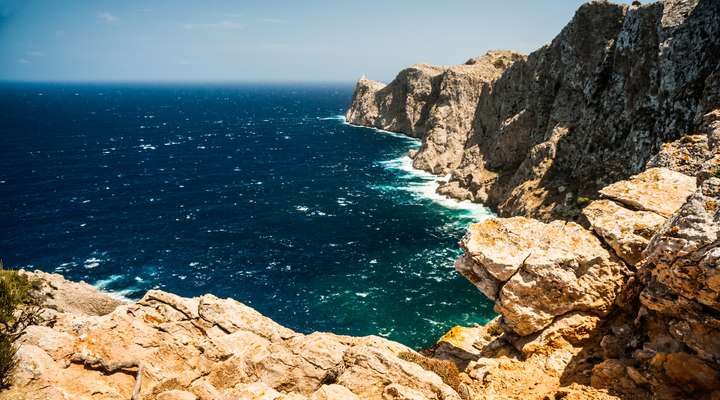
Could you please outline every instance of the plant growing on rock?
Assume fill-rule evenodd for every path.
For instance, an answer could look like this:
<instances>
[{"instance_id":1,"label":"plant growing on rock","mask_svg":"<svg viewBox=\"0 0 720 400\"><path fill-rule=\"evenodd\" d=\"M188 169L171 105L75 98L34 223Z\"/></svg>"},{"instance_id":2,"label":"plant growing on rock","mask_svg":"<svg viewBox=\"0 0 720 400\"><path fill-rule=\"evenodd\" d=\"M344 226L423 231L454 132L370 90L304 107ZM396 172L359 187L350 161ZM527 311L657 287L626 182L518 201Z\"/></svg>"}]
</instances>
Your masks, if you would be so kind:
<instances>
[{"instance_id":1,"label":"plant growing on rock","mask_svg":"<svg viewBox=\"0 0 720 400\"><path fill-rule=\"evenodd\" d=\"M450 361L431 358L426 357L417 353L407 352L402 352L398 354L398 358L417 364L424 369L433 372L440 377L442 381L456 391L458 391L461 382L460 373L456 365Z\"/></svg>"},{"instance_id":2,"label":"plant growing on rock","mask_svg":"<svg viewBox=\"0 0 720 400\"><path fill-rule=\"evenodd\" d=\"M11 373L16 364L17 340L25 333L27 327L37 322L39 318L40 304L29 294L33 288L33 283L26 276L11 270L3 270L0 263L0 389L9 386Z\"/></svg>"}]
</instances>

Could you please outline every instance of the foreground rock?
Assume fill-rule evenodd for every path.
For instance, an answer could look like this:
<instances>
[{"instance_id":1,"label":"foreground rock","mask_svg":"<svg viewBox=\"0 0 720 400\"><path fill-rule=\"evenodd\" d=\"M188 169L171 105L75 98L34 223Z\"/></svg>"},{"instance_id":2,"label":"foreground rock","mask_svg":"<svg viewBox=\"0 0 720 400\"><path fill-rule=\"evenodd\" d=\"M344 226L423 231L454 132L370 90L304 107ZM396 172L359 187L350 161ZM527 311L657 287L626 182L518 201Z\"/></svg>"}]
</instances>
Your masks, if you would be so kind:
<instances>
[{"instance_id":1,"label":"foreground rock","mask_svg":"<svg viewBox=\"0 0 720 400\"><path fill-rule=\"evenodd\" d=\"M550 325L556 317L575 311L602 316L607 314L631 273L623 262L606 250L594 235L577 224L556 221L549 224L522 217L495 219L472 225L461 244L465 251L465 257L456 264L457 269L489 297L496 300L495 310L502 314L504 323L513 331L522 336L536 332Z\"/></svg>"},{"instance_id":2,"label":"foreground rock","mask_svg":"<svg viewBox=\"0 0 720 400\"><path fill-rule=\"evenodd\" d=\"M23 338L18 354L19 362L11 388L1 394L3 399L129 399L134 386L137 367L141 366L141 397L147 399L398 399L412 398L456 400L460 396L436 374L402 358L405 353L413 354L412 349L375 336L358 338L322 333L303 335L281 326L241 303L208 295L197 298L184 298L160 291L150 291L137 303L118 305L112 312L102 315L71 312L61 304L54 313L55 321L52 326L33 326ZM55 276L49 276L56 289L52 294L71 293L78 286ZM99 365L122 362L132 366L113 373L104 373ZM95 292L93 298L104 296Z\"/></svg>"},{"instance_id":3,"label":"foreground rock","mask_svg":"<svg viewBox=\"0 0 720 400\"><path fill-rule=\"evenodd\" d=\"M583 215L587 218L594 231L613 249L615 253L631 266L635 266L642 258L642 253L648 245L650 239L666 220L666 218L650 211L640 211L630 210L610 200L599 200L593 202L582 211Z\"/></svg>"},{"instance_id":4,"label":"foreground rock","mask_svg":"<svg viewBox=\"0 0 720 400\"><path fill-rule=\"evenodd\" d=\"M625 181L621 181L610 185L599 191L604 196L617 201L633 209L648 211L667 217L671 215L684 204L688 196L696 190L696 178L664 168L651 168Z\"/></svg>"}]
</instances>

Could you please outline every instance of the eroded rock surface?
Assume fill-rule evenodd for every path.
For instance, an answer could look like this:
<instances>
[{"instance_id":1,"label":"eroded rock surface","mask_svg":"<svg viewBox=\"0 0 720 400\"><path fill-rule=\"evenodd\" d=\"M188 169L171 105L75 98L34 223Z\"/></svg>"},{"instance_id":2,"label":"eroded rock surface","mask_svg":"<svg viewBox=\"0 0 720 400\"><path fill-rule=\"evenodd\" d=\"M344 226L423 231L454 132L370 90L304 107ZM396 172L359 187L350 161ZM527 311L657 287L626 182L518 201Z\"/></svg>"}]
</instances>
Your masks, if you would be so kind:
<instances>
[{"instance_id":1,"label":"eroded rock surface","mask_svg":"<svg viewBox=\"0 0 720 400\"><path fill-rule=\"evenodd\" d=\"M549 224L522 217L491 219L471 226L461 245L465 251L465 256L458 264L458 270L496 302L495 309L502 314L504 322L515 332L522 336L529 335L550 325L555 318L573 311L581 311L602 316L608 313L630 273L626 265L613 254L607 251L593 234L575 223L556 221Z\"/></svg>"},{"instance_id":2,"label":"eroded rock surface","mask_svg":"<svg viewBox=\"0 0 720 400\"><path fill-rule=\"evenodd\" d=\"M104 315L90 315L73 310L51 311L56 319L52 327L34 326L29 329L18 352L19 365L15 373L13 386L2 394L3 399L129 399L135 382L136 367L108 374L84 364L79 360L101 360L106 363L127 362L143 366L141 398L154 399L371 399L392 398L385 392L414 393L422 399L460 399L459 395L436 374L397 356L413 349L375 336L358 338L322 333L303 335L281 326L250 308L231 299L220 299L210 295L187 299L153 289L136 303L117 304L113 311ZM56 293L74 290L78 285L51 277ZM95 290L93 298L107 297Z\"/></svg>"},{"instance_id":3,"label":"eroded rock surface","mask_svg":"<svg viewBox=\"0 0 720 400\"><path fill-rule=\"evenodd\" d=\"M502 74L489 74L490 81L482 84L467 77L448 75L447 84L440 83L435 72L402 72L395 81L398 88L377 90L378 96L355 96L348 115L351 122L394 130L424 139L423 147L415 158L415 166L438 173L451 173L455 185L443 193L484 202L498 209L502 216L523 215L549 220L554 217L573 218L581 211L576 202L577 197L592 195L602 187L640 172L664 144L687 134L694 135L707 122L702 118L720 107L720 42L720 3L712 0L667 0L641 5L625 5L593 0L580 7L572 20L552 42L522 59L496 69ZM704 150L703 138L688 138L680 147L668 148L653 160L654 164L690 174L699 166L692 160L683 161L681 157ZM371 124L364 120L362 109L370 109ZM388 103L398 103L404 106L388 107ZM451 85L447 96L440 93ZM434 108L439 118L431 117Z\"/></svg>"},{"instance_id":4,"label":"eroded rock surface","mask_svg":"<svg viewBox=\"0 0 720 400\"><path fill-rule=\"evenodd\" d=\"M627 180L614 183L600 190L602 195L637 210L650 211L665 217L669 217L684 204L688 196L696 190L696 178L664 168L651 168Z\"/></svg>"},{"instance_id":5,"label":"eroded rock surface","mask_svg":"<svg viewBox=\"0 0 720 400\"><path fill-rule=\"evenodd\" d=\"M642 253L648 245L650 239L666 220L666 218L654 212L630 210L610 200L599 200L591 203L581 212L587 218L594 231L613 249L615 253L631 266L635 266L643 257Z\"/></svg>"}]
</instances>

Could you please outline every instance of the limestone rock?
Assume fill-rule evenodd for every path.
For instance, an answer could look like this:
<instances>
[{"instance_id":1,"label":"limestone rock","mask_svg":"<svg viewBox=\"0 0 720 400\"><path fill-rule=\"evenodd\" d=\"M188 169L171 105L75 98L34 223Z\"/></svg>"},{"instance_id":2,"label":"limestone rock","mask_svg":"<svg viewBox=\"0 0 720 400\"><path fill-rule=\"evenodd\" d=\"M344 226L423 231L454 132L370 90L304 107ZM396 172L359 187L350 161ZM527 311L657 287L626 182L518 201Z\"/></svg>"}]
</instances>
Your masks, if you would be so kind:
<instances>
[{"instance_id":1,"label":"limestone rock","mask_svg":"<svg viewBox=\"0 0 720 400\"><path fill-rule=\"evenodd\" d=\"M112 312L115 308L123 303L123 301L101 292L85 282L71 282L64 279L61 275L46 273L41 271L29 272L21 271L21 273L26 273L39 283L37 296L42 298L47 308L60 312L66 312L85 315L104 315Z\"/></svg>"},{"instance_id":2,"label":"limestone rock","mask_svg":"<svg viewBox=\"0 0 720 400\"><path fill-rule=\"evenodd\" d=\"M650 211L665 217L669 217L683 205L689 195L695 191L696 187L695 178L664 168L651 168L627 180L612 184L600 190L601 194L618 202L638 210Z\"/></svg>"},{"instance_id":3,"label":"limestone rock","mask_svg":"<svg viewBox=\"0 0 720 400\"><path fill-rule=\"evenodd\" d=\"M161 393L157 395L156 400L197 400L197 397L192 393L186 391L176 390L170 390Z\"/></svg>"},{"instance_id":4,"label":"limestone rock","mask_svg":"<svg viewBox=\"0 0 720 400\"><path fill-rule=\"evenodd\" d=\"M582 344L585 340L589 339L600 326L601 320L598 316L574 312L557 318L550 326L535 334L520 338L513 343L521 352L527 356L538 353L543 354L549 354L559 349L568 349Z\"/></svg>"},{"instance_id":5,"label":"limestone rock","mask_svg":"<svg viewBox=\"0 0 720 400\"><path fill-rule=\"evenodd\" d=\"M381 399L389 386L407 388L397 393L418 393L425 399L459 400L460 396L435 373L398 357L399 353L414 353L408 347L377 337L347 337L327 333L299 334L278 324L239 302L208 295L195 298L185 298L153 289L136 303L122 304L106 315L86 315L83 308L64 308L65 312L56 312L54 326L31 326L18 349L19 365L13 376L14 385L3 394L3 398L74 399L128 399L135 383L136 367L107 374L98 369L86 367L80 360L101 360L106 363L121 362L143 366L142 398L175 399L210 399L227 398L288 400L313 399ZM73 288L69 283L56 278L57 287Z\"/></svg>"},{"instance_id":6,"label":"limestone rock","mask_svg":"<svg viewBox=\"0 0 720 400\"><path fill-rule=\"evenodd\" d=\"M359 398L353 393L343 386L335 384L329 385L323 385L315 392L309 397L309 400L359 400Z\"/></svg>"},{"instance_id":7,"label":"limestone rock","mask_svg":"<svg viewBox=\"0 0 720 400\"><path fill-rule=\"evenodd\" d=\"M621 206L611 200L599 200L591 203L581 212L587 218L594 231L628 264L634 266L642 259L642 252L647 246L651 237L662 225L667 219L651 211L633 211Z\"/></svg>"},{"instance_id":8,"label":"limestone rock","mask_svg":"<svg viewBox=\"0 0 720 400\"><path fill-rule=\"evenodd\" d=\"M649 160L654 157L652 164L691 174L698 166L696 161L683 158L703 149L700 137L683 140L682 135L703 134L714 125L711 113L720 107L720 73L716 70L720 58L716 38L720 36L720 5L716 1L666 0L637 6L590 1L580 7L571 21L549 44L522 58L516 57L497 65L484 59L472 60L463 69L484 63L502 72L488 74L485 82L454 72L401 72L394 85L377 90L374 97L359 95L368 84L360 85L348 114L356 123L398 131L423 139L423 147L415 159L415 166L436 173L452 175L452 181L471 192L471 196L460 190L446 191L496 207L503 216L524 215L549 221L552 217L574 218L580 211L565 194L558 195L558 188L564 187L568 193L592 194L609 183L625 179L642 171ZM662 149L663 144L681 138L680 145ZM369 109L367 122L360 109ZM482 175L495 177L490 179L476 179ZM713 139L708 135L708 145L712 147Z\"/></svg>"},{"instance_id":9,"label":"limestone rock","mask_svg":"<svg viewBox=\"0 0 720 400\"><path fill-rule=\"evenodd\" d=\"M686 298L691 299L720 312L720 244L718 240L720 236L720 179L712 178L704 182L703 186L689 198L687 202L668 222L652 240L646 252L648 261L654 265L652 272L657 281Z\"/></svg>"},{"instance_id":10,"label":"limestone rock","mask_svg":"<svg viewBox=\"0 0 720 400\"><path fill-rule=\"evenodd\" d=\"M663 144L660 151L648 161L647 168L666 168L690 176L695 176L702 168L703 164L710 156L710 148L708 142L708 135L687 135L676 141Z\"/></svg>"},{"instance_id":11,"label":"limestone rock","mask_svg":"<svg viewBox=\"0 0 720 400\"><path fill-rule=\"evenodd\" d=\"M498 292L495 309L503 315L503 321L514 331L522 336L529 335L550 325L554 318L574 311L581 311L601 316L608 313L630 273L625 264L605 249L594 235L577 224L556 221L549 224L521 217L488 220L471 226L461 245L465 251L465 257L458 269L480 288L502 286Z\"/></svg>"}]
</instances>

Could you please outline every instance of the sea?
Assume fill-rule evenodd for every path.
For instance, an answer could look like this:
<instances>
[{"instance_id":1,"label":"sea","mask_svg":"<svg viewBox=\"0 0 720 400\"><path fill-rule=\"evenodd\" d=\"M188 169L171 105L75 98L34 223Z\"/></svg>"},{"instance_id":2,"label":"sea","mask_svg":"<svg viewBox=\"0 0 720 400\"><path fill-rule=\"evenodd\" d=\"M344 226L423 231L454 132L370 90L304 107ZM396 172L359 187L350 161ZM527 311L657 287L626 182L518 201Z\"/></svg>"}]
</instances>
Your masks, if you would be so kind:
<instances>
[{"instance_id":1,"label":"sea","mask_svg":"<svg viewBox=\"0 0 720 400\"><path fill-rule=\"evenodd\" d=\"M324 331L352 335L379 335L419 349L430 346L453 325L483 324L493 317L492 303L454 270L453 263L461 252L457 245L468 225L493 215L481 204L451 200L434 193L442 178L414 169L406 152L421 145L418 141L400 134L349 125L343 117L352 97L353 84L151 84L1 83L0 92L0 255L6 268L38 269L85 281L120 298L140 299L147 290L159 289L190 297L208 293L241 301L278 322L300 332Z\"/></svg>"}]
</instances>

